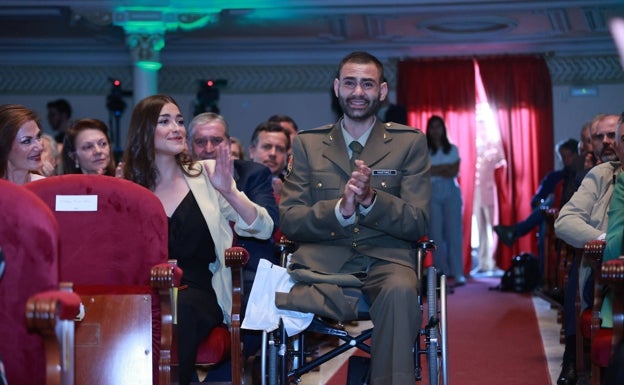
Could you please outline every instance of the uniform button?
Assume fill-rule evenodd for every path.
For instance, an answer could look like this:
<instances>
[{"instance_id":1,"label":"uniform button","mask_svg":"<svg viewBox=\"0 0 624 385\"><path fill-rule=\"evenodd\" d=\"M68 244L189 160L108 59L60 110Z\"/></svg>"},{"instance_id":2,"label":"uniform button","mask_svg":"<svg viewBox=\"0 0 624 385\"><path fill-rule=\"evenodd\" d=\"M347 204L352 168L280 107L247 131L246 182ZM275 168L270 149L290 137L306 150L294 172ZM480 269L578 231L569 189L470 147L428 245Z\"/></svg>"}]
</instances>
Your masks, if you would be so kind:
<instances>
[{"instance_id":1,"label":"uniform button","mask_svg":"<svg viewBox=\"0 0 624 385\"><path fill-rule=\"evenodd\" d=\"M355 234L358 234L360 231L361 230L357 227L355 227L353 231L354 231Z\"/></svg>"},{"instance_id":2,"label":"uniform button","mask_svg":"<svg viewBox=\"0 0 624 385\"><path fill-rule=\"evenodd\" d=\"M386 182L384 181L381 182L381 187L384 188L388 187L387 186Z\"/></svg>"},{"instance_id":3,"label":"uniform button","mask_svg":"<svg viewBox=\"0 0 624 385\"><path fill-rule=\"evenodd\" d=\"M335 237L335 232L331 232L330 235L331 237Z\"/></svg>"},{"instance_id":4,"label":"uniform button","mask_svg":"<svg viewBox=\"0 0 624 385\"><path fill-rule=\"evenodd\" d=\"M357 242L352 242L352 247L355 248L357 247Z\"/></svg>"},{"instance_id":5,"label":"uniform button","mask_svg":"<svg viewBox=\"0 0 624 385\"><path fill-rule=\"evenodd\" d=\"M316 186L317 188L321 188L323 186L322 182L317 182Z\"/></svg>"}]
</instances>

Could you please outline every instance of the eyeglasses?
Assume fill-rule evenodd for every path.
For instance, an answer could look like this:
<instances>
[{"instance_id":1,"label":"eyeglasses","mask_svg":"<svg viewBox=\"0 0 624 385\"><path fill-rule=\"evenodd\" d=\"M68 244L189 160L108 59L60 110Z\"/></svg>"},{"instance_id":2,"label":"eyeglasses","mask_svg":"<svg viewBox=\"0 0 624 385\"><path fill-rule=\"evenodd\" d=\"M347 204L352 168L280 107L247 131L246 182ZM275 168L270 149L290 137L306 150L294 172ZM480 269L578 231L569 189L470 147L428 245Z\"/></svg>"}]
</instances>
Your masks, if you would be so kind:
<instances>
[{"instance_id":1,"label":"eyeglasses","mask_svg":"<svg viewBox=\"0 0 624 385\"><path fill-rule=\"evenodd\" d=\"M211 136L209 137L201 137L195 138L193 139L193 143L197 146L201 147L205 147L208 143L209 142L214 147L215 147L222 143L225 139L226 138L221 137L217 137Z\"/></svg>"}]
</instances>

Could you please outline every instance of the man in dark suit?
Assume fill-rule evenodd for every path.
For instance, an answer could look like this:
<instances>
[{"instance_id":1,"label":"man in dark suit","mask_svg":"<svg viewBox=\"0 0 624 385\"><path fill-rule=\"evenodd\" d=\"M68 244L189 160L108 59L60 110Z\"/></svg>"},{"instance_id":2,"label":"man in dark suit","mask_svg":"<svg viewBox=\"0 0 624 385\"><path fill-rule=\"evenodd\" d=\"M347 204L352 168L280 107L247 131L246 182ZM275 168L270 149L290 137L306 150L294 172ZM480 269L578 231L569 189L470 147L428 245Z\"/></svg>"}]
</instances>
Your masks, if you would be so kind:
<instances>
[{"instance_id":1,"label":"man in dark suit","mask_svg":"<svg viewBox=\"0 0 624 385\"><path fill-rule=\"evenodd\" d=\"M238 189L246 194L248 198L266 209L274 222L274 233L277 228L279 219L277 203L273 191L272 183L273 177L269 168L261 164L250 161L234 160L234 178ZM212 112L207 112L200 114L193 118L188 128L188 140L190 144L191 154L195 160L215 159L215 148L221 143L230 139L227 121L222 116ZM249 296L259 261L262 257L274 263L279 263L275 255L274 242L272 237L267 240L239 236L235 235L234 244L243 247L249 251L250 258L244 270L244 277L243 314ZM256 339L247 340L243 335L245 354L247 356L254 354L261 342Z\"/></svg>"},{"instance_id":2,"label":"man in dark suit","mask_svg":"<svg viewBox=\"0 0 624 385\"><path fill-rule=\"evenodd\" d=\"M430 164L425 135L413 128L393 123L382 123L374 117L381 102L387 97L388 85L384 82L383 67L377 58L365 52L355 52L346 56L339 65L338 77L334 81L334 91L344 114L337 123L298 133L293 144L293 156L282 192L280 204L280 227L284 234L299 245L291 260L290 271L297 283L288 294L275 296L278 307L314 313L340 320L355 319L357 312L357 300L342 293L341 286L358 286L371 306L370 313L373 322L371 384L405 384L414 382L414 363L412 350L423 315L417 305L418 285L415 269L416 257L415 243L428 232L430 189Z\"/></svg>"}]
</instances>

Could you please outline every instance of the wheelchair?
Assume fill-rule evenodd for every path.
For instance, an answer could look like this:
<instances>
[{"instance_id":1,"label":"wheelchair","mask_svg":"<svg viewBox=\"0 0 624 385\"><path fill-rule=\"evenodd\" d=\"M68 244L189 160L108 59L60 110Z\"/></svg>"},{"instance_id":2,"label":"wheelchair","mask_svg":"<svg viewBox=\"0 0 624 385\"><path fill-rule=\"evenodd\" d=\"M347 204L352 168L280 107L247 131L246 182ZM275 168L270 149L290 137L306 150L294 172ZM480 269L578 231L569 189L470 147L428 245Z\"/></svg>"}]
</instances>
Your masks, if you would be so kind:
<instances>
[{"instance_id":1,"label":"wheelchair","mask_svg":"<svg viewBox=\"0 0 624 385\"><path fill-rule=\"evenodd\" d=\"M370 346L368 342L372 335L373 328L366 329L356 335L352 335L342 327L320 317L315 317L309 327L303 332L289 338L283 326L270 333L263 332L261 360L261 385L283 385L300 383L302 375L311 371L335 357L353 348L370 354ZM432 256L435 246L433 241L418 242L417 251L417 276L421 285L417 305L423 314L423 324L419 329L413 350L415 366L415 381L421 381L426 374L430 385L448 385L447 313L446 308L447 286L445 275L438 275L434 266L424 267L426 256ZM318 356L312 358L310 352L306 350L306 334L310 332L337 338L343 343ZM367 384L370 373L370 362L366 363L367 358L363 358L364 364L356 364L362 361L359 357L352 356L349 361L347 385ZM286 257L295 250L297 245L283 239L278 246L282 266L286 266ZM367 303L360 301L358 321L369 320Z\"/></svg>"}]
</instances>

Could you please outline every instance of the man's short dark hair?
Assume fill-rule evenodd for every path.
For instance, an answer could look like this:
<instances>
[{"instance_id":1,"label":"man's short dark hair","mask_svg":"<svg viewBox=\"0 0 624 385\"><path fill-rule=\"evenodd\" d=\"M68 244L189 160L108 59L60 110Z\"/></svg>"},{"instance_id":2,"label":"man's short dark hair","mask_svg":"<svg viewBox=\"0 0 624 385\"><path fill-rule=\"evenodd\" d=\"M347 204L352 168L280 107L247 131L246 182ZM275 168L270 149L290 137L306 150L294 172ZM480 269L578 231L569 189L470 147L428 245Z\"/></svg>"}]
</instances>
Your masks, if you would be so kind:
<instances>
[{"instance_id":1,"label":"man's short dark hair","mask_svg":"<svg viewBox=\"0 0 624 385\"><path fill-rule=\"evenodd\" d=\"M257 126L252 134L250 147L256 147L258 143L258 139L260 132L282 132L286 136L287 148L285 149L290 150L290 136L288 131L284 128L277 122L273 121L264 121Z\"/></svg>"},{"instance_id":2,"label":"man's short dark hair","mask_svg":"<svg viewBox=\"0 0 624 385\"><path fill-rule=\"evenodd\" d=\"M295 130L296 131L298 131L298 127L295 121L290 116L281 114L276 114L269 117L268 121L273 122L286 122L291 123Z\"/></svg>"},{"instance_id":3,"label":"man's short dark hair","mask_svg":"<svg viewBox=\"0 0 624 385\"><path fill-rule=\"evenodd\" d=\"M558 143L556 147L557 147L557 151L560 153L561 149L566 149L570 151L571 153L578 154L578 141L575 139L571 138L566 140L565 140Z\"/></svg>"},{"instance_id":4,"label":"man's short dark hair","mask_svg":"<svg viewBox=\"0 0 624 385\"><path fill-rule=\"evenodd\" d=\"M66 115L69 119L70 118L72 113L72 109L70 103L65 99L56 99L58 100L54 100L47 103L47 107L48 109L52 108L55 109L61 113Z\"/></svg>"},{"instance_id":5,"label":"man's short dark hair","mask_svg":"<svg viewBox=\"0 0 624 385\"><path fill-rule=\"evenodd\" d=\"M377 67L380 74L379 82L385 82L386 80L384 74L384 70L383 65L379 59L372 55L366 52L362 51L356 51L350 53L342 59L339 65L337 75L336 73L336 78L340 79L340 72L344 65L348 63L364 64L368 64L373 63Z\"/></svg>"}]
</instances>

